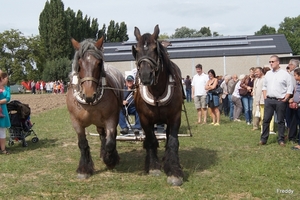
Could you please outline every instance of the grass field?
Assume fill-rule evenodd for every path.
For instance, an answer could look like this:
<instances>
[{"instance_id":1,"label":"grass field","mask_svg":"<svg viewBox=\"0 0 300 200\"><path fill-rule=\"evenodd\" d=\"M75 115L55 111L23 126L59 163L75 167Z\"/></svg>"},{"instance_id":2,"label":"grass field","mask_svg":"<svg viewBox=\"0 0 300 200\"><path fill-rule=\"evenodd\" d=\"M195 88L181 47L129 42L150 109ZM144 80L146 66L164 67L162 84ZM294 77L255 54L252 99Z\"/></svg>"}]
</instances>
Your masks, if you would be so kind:
<instances>
[{"instance_id":1,"label":"grass field","mask_svg":"<svg viewBox=\"0 0 300 200\"><path fill-rule=\"evenodd\" d=\"M13 146L9 148L11 155L0 155L1 162L0 199L150 199L244 199L298 199L300 195L300 152L289 149L293 144L287 143L286 147L281 147L277 144L276 135L271 135L266 146L258 146L260 132L251 130L252 126L247 126L245 122L230 122L226 117L222 116L220 127L196 124L196 112L193 104L189 102L186 106L193 137L180 137L180 160L184 173L184 184L180 187L172 187L167 184L165 174L159 177L149 176L143 172L145 152L141 142L124 142L118 141L117 147L121 160L114 170L109 171L99 158L99 152L100 146L99 137L93 136L88 136L96 171L88 180L78 180L76 171L79 160L79 150L77 146L77 137L71 126L68 113L66 107L48 111L32 116L32 121L36 123L33 128L40 140L38 143L30 143L31 136L27 137L28 147L24 147L18 142ZM188 133L186 120L183 113L181 133ZM160 141L159 157L162 157L164 150L164 141ZM94 127L89 127L90 132L95 132Z\"/></svg>"}]
</instances>

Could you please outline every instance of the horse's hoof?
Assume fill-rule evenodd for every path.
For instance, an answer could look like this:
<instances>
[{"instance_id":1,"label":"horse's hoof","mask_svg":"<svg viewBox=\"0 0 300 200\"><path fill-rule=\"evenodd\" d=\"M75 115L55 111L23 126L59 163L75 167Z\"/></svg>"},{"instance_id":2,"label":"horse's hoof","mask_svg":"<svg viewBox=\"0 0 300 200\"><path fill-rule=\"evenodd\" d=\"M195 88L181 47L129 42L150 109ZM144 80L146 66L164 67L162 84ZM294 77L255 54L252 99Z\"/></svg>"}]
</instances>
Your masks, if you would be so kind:
<instances>
[{"instance_id":1,"label":"horse's hoof","mask_svg":"<svg viewBox=\"0 0 300 200\"><path fill-rule=\"evenodd\" d=\"M161 175L161 171L157 169L153 170L151 170L149 171L149 175L154 176L160 176Z\"/></svg>"},{"instance_id":2,"label":"horse's hoof","mask_svg":"<svg viewBox=\"0 0 300 200\"><path fill-rule=\"evenodd\" d=\"M169 176L167 179L167 183L173 186L181 186L183 183L183 178L181 177Z\"/></svg>"},{"instance_id":3,"label":"horse's hoof","mask_svg":"<svg viewBox=\"0 0 300 200\"><path fill-rule=\"evenodd\" d=\"M78 174L77 177L79 179L87 179L91 176L88 174Z\"/></svg>"}]
</instances>

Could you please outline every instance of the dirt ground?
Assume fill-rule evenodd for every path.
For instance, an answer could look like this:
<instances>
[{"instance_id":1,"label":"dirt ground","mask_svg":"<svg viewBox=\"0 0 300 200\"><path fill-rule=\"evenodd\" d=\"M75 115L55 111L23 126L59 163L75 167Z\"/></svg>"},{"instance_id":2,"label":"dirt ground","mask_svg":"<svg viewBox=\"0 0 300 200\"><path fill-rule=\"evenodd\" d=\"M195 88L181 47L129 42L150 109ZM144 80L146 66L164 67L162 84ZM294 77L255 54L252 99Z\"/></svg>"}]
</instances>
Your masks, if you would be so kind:
<instances>
[{"instance_id":1,"label":"dirt ground","mask_svg":"<svg viewBox=\"0 0 300 200\"><path fill-rule=\"evenodd\" d=\"M13 100L17 100L21 102L22 103L29 104L29 106L31 109L31 114L35 114L52 109L64 106L65 104L66 106L66 95L64 94L12 94L11 97L11 101Z\"/></svg>"}]
</instances>

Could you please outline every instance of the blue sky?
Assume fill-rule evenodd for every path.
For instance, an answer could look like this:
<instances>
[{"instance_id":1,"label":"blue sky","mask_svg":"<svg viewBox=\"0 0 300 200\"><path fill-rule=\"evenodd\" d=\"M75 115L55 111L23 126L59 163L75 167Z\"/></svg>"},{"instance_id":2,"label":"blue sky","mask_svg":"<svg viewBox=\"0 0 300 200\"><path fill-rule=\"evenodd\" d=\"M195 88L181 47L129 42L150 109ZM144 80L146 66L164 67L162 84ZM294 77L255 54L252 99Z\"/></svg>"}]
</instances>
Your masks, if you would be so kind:
<instances>
[{"instance_id":1,"label":"blue sky","mask_svg":"<svg viewBox=\"0 0 300 200\"><path fill-rule=\"evenodd\" d=\"M249 1L233 0L223 1L225 0L184 0L127 0L129 1L119 0L100 1L92 0L63 0L66 9L69 7L76 12L80 9L84 14L92 18L98 18L99 28L104 24L108 25L111 20L119 23L124 22L127 24L128 33L130 40L135 40L133 33L135 26L139 28L142 33L148 32L152 33L155 25L159 23L160 33L174 34L176 28L184 26L198 30L203 26L210 27L212 32L217 32L225 36L230 35L252 35L264 25L275 27L277 29L285 17L296 17L300 15L299 10L300 5L299 0L291 0L287 1L277 0L268 1L256 0ZM12 29L17 29L22 32L25 36L38 35L39 16L44 7L46 0L0 0L0 32Z\"/></svg>"}]
</instances>

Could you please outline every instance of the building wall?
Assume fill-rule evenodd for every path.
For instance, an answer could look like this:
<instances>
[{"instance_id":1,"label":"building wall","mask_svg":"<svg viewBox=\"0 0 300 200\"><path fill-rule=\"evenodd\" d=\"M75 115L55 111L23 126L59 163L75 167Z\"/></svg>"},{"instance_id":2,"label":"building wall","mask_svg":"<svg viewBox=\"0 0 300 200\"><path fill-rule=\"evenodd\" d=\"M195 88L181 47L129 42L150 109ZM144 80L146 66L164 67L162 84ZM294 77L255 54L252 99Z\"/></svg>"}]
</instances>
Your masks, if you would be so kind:
<instances>
[{"instance_id":1,"label":"building wall","mask_svg":"<svg viewBox=\"0 0 300 200\"><path fill-rule=\"evenodd\" d=\"M186 77L186 75L190 75L192 77L195 73L195 66L200 63L203 67L203 71L206 72L211 69L215 69L216 75L235 74L239 75L242 74L248 74L251 67L255 67L259 66L262 67L269 66L268 62L271 55L258 55L256 56L246 56L226 57L228 56L220 57L194 58L184 59L170 59L178 65L182 73L182 77ZM130 71L135 68L135 61L128 61L124 62L108 62L117 68L121 71L124 76L126 71ZM278 57L285 56L289 56L289 54L282 54ZM283 64L282 66L285 70L286 64Z\"/></svg>"}]
</instances>

